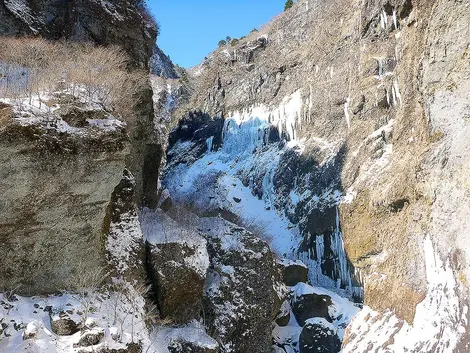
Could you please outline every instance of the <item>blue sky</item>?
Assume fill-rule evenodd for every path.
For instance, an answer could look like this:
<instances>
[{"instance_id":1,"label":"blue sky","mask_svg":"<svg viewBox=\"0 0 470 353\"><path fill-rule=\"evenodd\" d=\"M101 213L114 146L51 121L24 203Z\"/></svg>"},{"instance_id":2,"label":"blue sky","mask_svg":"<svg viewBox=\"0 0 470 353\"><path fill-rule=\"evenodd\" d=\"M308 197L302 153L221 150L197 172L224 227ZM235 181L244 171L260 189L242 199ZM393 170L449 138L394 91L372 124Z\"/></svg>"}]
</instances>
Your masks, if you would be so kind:
<instances>
[{"instance_id":1,"label":"blue sky","mask_svg":"<svg viewBox=\"0 0 470 353\"><path fill-rule=\"evenodd\" d=\"M216 48L219 41L227 36L238 38L249 33L252 29L266 23L273 17L283 11L285 0L148 0L148 5L159 23L161 28L161 33L158 39L158 43L162 50L177 64L184 67L190 67L199 64L205 56Z\"/></svg>"}]
</instances>

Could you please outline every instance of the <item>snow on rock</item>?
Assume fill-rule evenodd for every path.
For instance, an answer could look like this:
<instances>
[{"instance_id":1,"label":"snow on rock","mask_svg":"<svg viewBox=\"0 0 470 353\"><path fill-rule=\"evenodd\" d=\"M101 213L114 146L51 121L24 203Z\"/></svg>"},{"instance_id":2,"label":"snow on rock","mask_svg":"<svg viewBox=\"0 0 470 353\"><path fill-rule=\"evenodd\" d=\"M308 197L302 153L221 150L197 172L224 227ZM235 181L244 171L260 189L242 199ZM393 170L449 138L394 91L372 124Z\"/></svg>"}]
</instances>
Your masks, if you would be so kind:
<instances>
[{"instance_id":1,"label":"snow on rock","mask_svg":"<svg viewBox=\"0 0 470 353\"><path fill-rule=\"evenodd\" d=\"M29 27L33 33L37 34L39 31L39 27L45 23L45 19L43 19L35 14L33 10L29 6L27 0L5 0L4 3L6 8L14 14L18 18L25 22Z\"/></svg>"},{"instance_id":2,"label":"snow on rock","mask_svg":"<svg viewBox=\"0 0 470 353\"><path fill-rule=\"evenodd\" d=\"M252 352L267 353L271 343L271 321L275 316L279 308L279 300L275 287L278 281L278 274L273 256L267 244L254 235L242 228L220 218L202 218L199 228L207 235L209 250L212 256L205 287L204 310L206 324L221 345L222 351L227 352Z\"/></svg>"},{"instance_id":3,"label":"snow on rock","mask_svg":"<svg viewBox=\"0 0 470 353\"><path fill-rule=\"evenodd\" d=\"M0 102L11 105L13 113L13 122L23 126L36 126L46 131L53 131L58 133L62 133L81 136L93 134L100 134L120 132L126 127L126 123L118 119L105 111L101 105L87 102L79 102L72 105L57 103L53 105L45 104L54 97L45 94L29 98L9 99L11 98L0 98ZM68 123L66 117L71 108L75 109L74 113L79 116L83 116L83 123L81 122L77 125L70 121Z\"/></svg>"},{"instance_id":4,"label":"snow on rock","mask_svg":"<svg viewBox=\"0 0 470 353\"><path fill-rule=\"evenodd\" d=\"M168 346L171 344L178 343L189 344L194 347L204 350L204 352L213 350L218 353L219 343L208 335L203 325L196 321L193 321L186 325L177 328L171 327L158 327L152 334L151 339L155 348L155 353L169 353Z\"/></svg>"},{"instance_id":5,"label":"snow on rock","mask_svg":"<svg viewBox=\"0 0 470 353\"><path fill-rule=\"evenodd\" d=\"M143 236L139 219L137 214L133 212L128 212L120 216L119 222L111 223L109 234L106 244L106 248L109 255L109 259L119 273L123 274L131 266L140 265L132 262L133 256L142 245Z\"/></svg>"}]
</instances>

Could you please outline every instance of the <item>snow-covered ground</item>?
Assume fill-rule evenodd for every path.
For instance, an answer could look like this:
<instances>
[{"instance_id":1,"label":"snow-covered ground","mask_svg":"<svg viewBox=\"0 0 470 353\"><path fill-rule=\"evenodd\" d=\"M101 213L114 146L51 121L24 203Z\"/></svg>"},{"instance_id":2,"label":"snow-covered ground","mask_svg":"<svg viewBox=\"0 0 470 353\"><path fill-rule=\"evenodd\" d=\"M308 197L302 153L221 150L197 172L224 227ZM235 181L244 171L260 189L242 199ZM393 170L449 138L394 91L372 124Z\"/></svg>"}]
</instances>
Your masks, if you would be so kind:
<instances>
[{"instance_id":1,"label":"snow-covered ground","mask_svg":"<svg viewBox=\"0 0 470 353\"><path fill-rule=\"evenodd\" d=\"M86 293L66 293L44 297L23 297L15 295L8 296L4 293L0 293L0 321L3 328L3 335L0 335L0 352L10 353L17 352L68 353L95 351L100 348L111 348L118 349L125 348L128 343L141 341L145 347L150 345L149 334L144 321L146 317L143 297L128 283L116 281L113 285L116 290L101 290L91 289ZM65 312L70 319L89 328L83 332L77 332L71 335L64 335L60 336L54 333L51 325L52 321L58 320L61 312ZM103 332L104 336L100 343L91 347L74 347L85 332ZM24 335L34 336L26 341Z\"/></svg>"}]
</instances>

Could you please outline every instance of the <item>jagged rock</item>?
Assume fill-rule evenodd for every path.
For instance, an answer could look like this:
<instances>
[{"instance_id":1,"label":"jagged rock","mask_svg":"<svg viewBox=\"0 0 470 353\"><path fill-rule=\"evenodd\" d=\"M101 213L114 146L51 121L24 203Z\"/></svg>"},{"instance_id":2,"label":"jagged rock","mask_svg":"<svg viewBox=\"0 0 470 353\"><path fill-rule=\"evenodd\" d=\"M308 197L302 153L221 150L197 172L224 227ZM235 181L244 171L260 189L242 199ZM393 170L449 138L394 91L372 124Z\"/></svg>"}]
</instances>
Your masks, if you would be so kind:
<instances>
[{"instance_id":1,"label":"jagged rock","mask_svg":"<svg viewBox=\"0 0 470 353\"><path fill-rule=\"evenodd\" d=\"M202 306L202 297L206 273L209 263L205 239L200 236L194 229L186 229L174 221L160 210L144 212L142 216L142 226L148 249L148 264L156 289L160 313L163 318L169 319L178 324L183 324L199 317Z\"/></svg>"},{"instance_id":2,"label":"jagged rock","mask_svg":"<svg viewBox=\"0 0 470 353\"><path fill-rule=\"evenodd\" d=\"M155 75L160 76L165 78L174 79L178 78L178 75L172 62L168 56L155 44L152 57L150 61L150 72Z\"/></svg>"},{"instance_id":3,"label":"jagged rock","mask_svg":"<svg viewBox=\"0 0 470 353\"><path fill-rule=\"evenodd\" d=\"M73 345L75 346L73 347L87 347L99 344L104 337L105 333L104 329L100 328L95 328L93 329L84 331L81 335L78 343Z\"/></svg>"},{"instance_id":4,"label":"jagged rock","mask_svg":"<svg viewBox=\"0 0 470 353\"><path fill-rule=\"evenodd\" d=\"M333 326L324 319L312 319L314 320L309 320L303 328L300 336L299 343L300 353L338 353L341 349L341 342Z\"/></svg>"},{"instance_id":5,"label":"jagged rock","mask_svg":"<svg viewBox=\"0 0 470 353\"><path fill-rule=\"evenodd\" d=\"M300 261L294 261L284 260L279 263L282 271L284 283L288 286L294 286L300 282L307 283L308 279L308 268Z\"/></svg>"},{"instance_id":6,"label":"jagged rock","mask_svg":"<svg viewBox=\"0 0 470 353\"><path fill-rule=\"evenodd\" d=\"M141 7L134 1L130 0L110 3L99 2L90 0L63 5L52 0L28 1L6 0L1 8L0 13L0 35L40 35L49 39L65 38L70 40L85 41L92 41L99 45L117 45L123 48L130 56L134 65L147 68L157 34L156 27L142 11Z\"/></svg>"},{"instance_id":7,"label":"jagged rock","mask_svg":"<svg viewBox=\"0 0 470 353\"><path fill-rule=\"evenodd\" d=\"M242 228L218 218L202 218L200 227L202 231L207 234L211 264L205 288L204 303L205 320L209 334L221 344L221 350L230 349L236 352L271 352L271 323L278 311L280 302L276 292L273 287L279 279L278 272L271 252L267 244L249 232Z\"/></svg>"},{"instance_id":8,"label":"jagged rock","mask_svg":"<svg viewBox=\"0 0 470 353\"><path fill-rule=\"evenodd\" d=\"M283 327L288 325L289 322L291 317L291 310L290 305L288 301L284 301L278 314L277 315L275 320L276 324Z\"/></svg>"},{"instance_id":9,"label":"jagged rock","mask_svg":"<svg viewBox=\"0 0 470 353\"><path fill-rule=\"evenodd\" d=\"M57 316L51 317L51 325L52 331L56 334L60 336L65 336L74 334L80 330L80 323L78 323L72 319L71 319L69 315L61 311Z\"/></svg>"}]
</instances>

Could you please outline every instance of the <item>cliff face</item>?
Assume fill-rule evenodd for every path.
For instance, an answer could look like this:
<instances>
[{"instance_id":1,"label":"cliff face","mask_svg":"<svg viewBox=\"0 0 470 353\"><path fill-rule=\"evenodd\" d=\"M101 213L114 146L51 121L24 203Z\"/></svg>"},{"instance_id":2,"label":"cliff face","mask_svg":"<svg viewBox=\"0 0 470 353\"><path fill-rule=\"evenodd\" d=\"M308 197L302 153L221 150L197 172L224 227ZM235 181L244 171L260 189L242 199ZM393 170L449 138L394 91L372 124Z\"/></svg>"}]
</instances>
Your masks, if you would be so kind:
<instances>
[{"instance_id":1,"label":"cliff face","mask_svg":"<svg viewBox=\"0 0 470 353\"><path fill-rule=\"evenodd\" d=\"M125 168L132 176L133 199L128 201L130 207L155 204L157 195L157 183L162 152L160 132L155 129L152 90L149 81L140 85L135 94L134 118L125 116L116 118L104 107L83 105L78 98L77 106L64 104L68 96L51 99L46 103L28 101L21 103L10 99L4 110L7 117L2 121L0 141L3 167L2 190L6 190L0 215L2 239L0 250L5 262L1 272L0 285L3 289L16 288L18 293L31 294L51 293L70 287L70 276L77 272L106 267L106 237L111 223L109 207L113 192L120 182ZM58 2L54 1L3 1L0 5L0 35L40 36L51 40L64 39L122 48L129 57L127 64L129 71L141 75L137 70L147 70L157 32L156 25L146 14L142 6L132 1L113 2L95 1ZM142 250L139 261L144 262Z\"/></svg>"},{"instance_id":2,"label":"cliff face","mask_svg":"<svg viewBox=\"0 0 470 353\"><path fill-rule=\"evenodd\" d=\"M157 33L157 27L143 9L142 5L138 5L139 1L111 1L85 0L65 1L41 0L2 0L0 7L0 16L2 20L0 27L0 33L4 35L37 35L54 40L64 38L79 41L90 41L100 45L116 45L122 47L132 58L131 64L141 68L148 68L148 63L155 41Z\"/></svg>"},{"instance_id":3,"label":"cliff face","mask_svg":"<svg viewBox=\"0 0 470 353\"><path fill-rule=\"evenodd\" d=\"M194 90L188 103L178 106L174 115L186 117L170 140L169 166L163 183L176 202L193 205L201 214L220 214L229 219L258 224L269 234L272 247L283 256L302 260L309 266L311 282L365 303L370 309L364 310L345 337L344 351L364 351L370 348L419 351L460 350L467 324L468 228L468 150L465 136L468 126L468 84L469 8L467 3L442 1L309 1L303 0L258 31L215 51L199 66L191 70L189 79ZM211 117L223 118L223 126L194 113L199 110ZM387 328L392 331L383 342L375 338Z\"/></svg>"}]
</instances>

